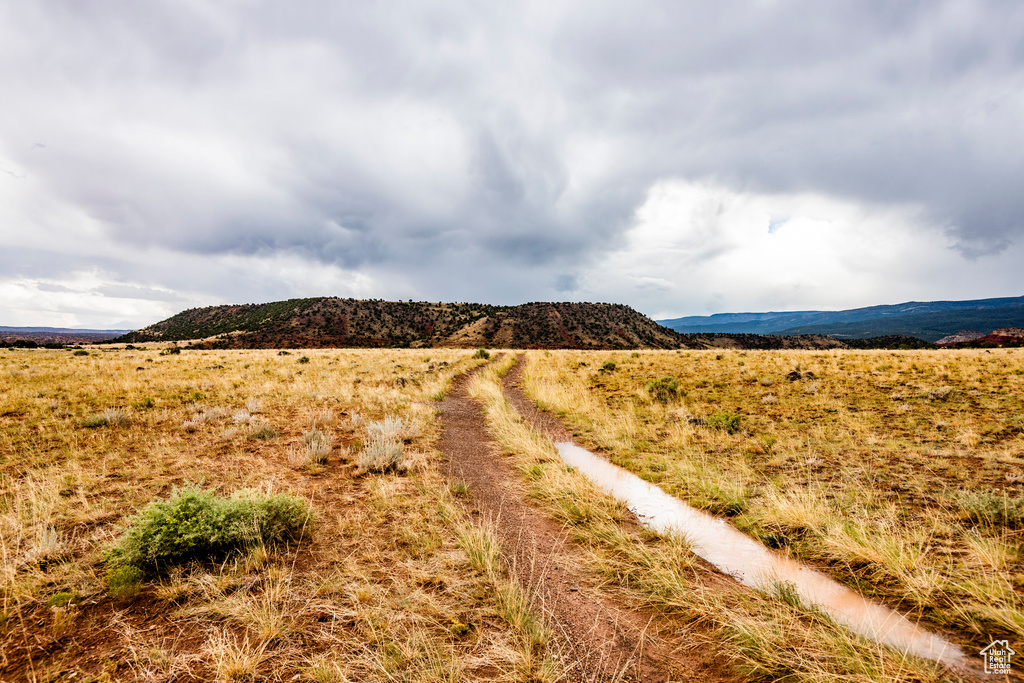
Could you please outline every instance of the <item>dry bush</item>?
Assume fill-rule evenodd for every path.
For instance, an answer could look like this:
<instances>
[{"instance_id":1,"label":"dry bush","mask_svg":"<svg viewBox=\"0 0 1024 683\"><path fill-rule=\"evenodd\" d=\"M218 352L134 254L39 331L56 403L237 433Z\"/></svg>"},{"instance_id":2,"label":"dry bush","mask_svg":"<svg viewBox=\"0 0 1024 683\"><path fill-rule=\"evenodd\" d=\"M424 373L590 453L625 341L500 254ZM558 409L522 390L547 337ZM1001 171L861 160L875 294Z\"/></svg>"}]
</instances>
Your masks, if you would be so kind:
<instances>
[{"instance_id":1,"label":"dry bush","mask_svg":"<svg viewBox=\"0 0 1024 683\"><path fill-rule=\"evenodd\" d=\"M379 438L402 441L408 441L419 435L420 431L417 421L411 417L405 418L388 415L383 420L366 423L366 432L370 438Z\"/></svg>"},{"instance_id":2,"label":"dry bush","mask_svg":"<svg viewBox=\"0 0 1024 683\"><path fill-rule=\"evenodd\" d=\"M299 448L294 448L289 451L288 462L292 467L301 468L301 467L314 468L325 463L329 457L334 447L333 440L318 429L314 429L305 433L303 437L303 445Z\"/></svg>"},{"instance_id":3,"label":"dry bush","mask_svg":"<svg viewBox=\"0 0 1024 683\"><path fill-rule=\"evenodd\" d=\"M360 471L382 473L401 468L405 452L403 443L395 438L378 434L370 437L363 449L357 457L356 464Z\"/></svg>"},{"instance_id":4,"label":"dry bush","mask_svg":"<svg viewBox=\"0 0 1024 683\"><path fill-rule=\"evenodd\" d=\"M99 413L88 417L83 420L83 426L89 428L94 428L103 426L120 427L127 425L130 421L130 415L128 411L122 408L114 407L104 409Z\"/></svg>"},{"instance_id":5,"label":"dry bush","mask_svg":"<svg viewBox=\"0 0 1024 683\"><path fill-rule=\"evenodd\" d=\"M262 420L250 420L247 424L245 431L246 438L250 440L269 440L277 437L278 433L269 422Z\"/></svg>"},{"instance_id":6,"label":"dry bush","mask_svg":"<svg viewBox=\"0 0 1024 683\"><path fill-rule=\"evenodd\" d=\"M304 434L304 444L308 461L316 463L325 463L333 447L333 441L317 428Z\"/></svg>"}]
</instances>

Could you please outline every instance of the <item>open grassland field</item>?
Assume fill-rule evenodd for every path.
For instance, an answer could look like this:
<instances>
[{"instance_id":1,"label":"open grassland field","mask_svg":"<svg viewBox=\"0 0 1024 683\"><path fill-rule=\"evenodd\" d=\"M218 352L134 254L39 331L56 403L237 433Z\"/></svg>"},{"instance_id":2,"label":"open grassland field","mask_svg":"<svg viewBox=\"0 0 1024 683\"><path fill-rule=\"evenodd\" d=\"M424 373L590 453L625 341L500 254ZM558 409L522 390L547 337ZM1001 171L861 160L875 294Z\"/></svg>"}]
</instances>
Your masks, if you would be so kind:
<instances>
[{"instance_id":1,"label":"open grassland field","mask_svg":"<svg viewBox=\"0 0 1024 683\"><path fill-rule=\"evenodd\" d=\"M483 362L468 351L431 349L414 351L192 351L166 356L150 350L5 350L0 357L0 680L237 680L375 681L544 680L555 676L544 626L502 566L494 538L485 526L469 524L459 496L438 474L436 400L442 398L453 376Z\"/></svg>"},{"instance_id":2,"label":"open grassland field","mask_svg":"<svg viewBox=\"0 0 1024 683\"><path fill-rule=\"evenodd\" d=\"M1024 638L1022 541L1024 525L1024 350L1003 349L987 351L836 351L528 352L523 378L524 390L539 406L560 416L583 443L696 507L731 518L734 524L767 544L822 568L837 579L940 631L972 653L998 638L1019 644Z\"/></svg>"},{"instance_id":3,"label":"open grassland field","mask_svg":"<svg viewBox=\"0 0 1024 683\"><path fill-rule=\"evenodd\" d=\"M490 430L522 477L526 495L552 518L560 522L577 545L579 565L600 583L602 593L650 617L650 629L678 636L664 642L681 653L697 652L702 659L719 663L717 670L729 680L823 683L837 680L880 683L966 680L973 675L960 669L950 669L881 645L849 631L813 605L804 603L791 585L777 584L766 590L751 590L717 571L693 553L687 538L676 533L656 533L636 525L634 516L623 503L602 492L578 470L563 463L553 441L570 437L534 406L528 397L520 392L523 365L510 356L479 373L471 388L485 406ZM540 358L564 365L566 384L544 386L563 391L581 362L592 366L596 354L558 353L533 353L525 364L527 373L543 372ZM588 391L582 389L576 400L585 401ZM699 673L691 680L706 680L708 673Z\"/></svg>"},{"instance_id":4,"label":"open grassland field","mask_svg":"<svg viewBox=\"0 0 1024 683\"><path fill-rule=\"evenodd\" d=\"M504 518L483 521L481 494L440 473L459 469L440 433L456 400L483 407L492 448L482 423L465 448L486 455L496 477L510 482L495 495L515 497L564 531L573 592L639 618L661 681L670 669L688 680L868 681L956 681L962 674L855 636L781 584L766 592L745 588L695 556L685 538L642 529L629 511L561 460L553 443L569 435L692 505L728 518L742 530L941 632L972 654L996 638L1021 643L1024 521L1024 351L536 351L505 355L452 388L454 378L487 362L486 355L464 350L177 351L152 345L148 349L8 350L0 352L0 680L151 681L606 681L566 655L556 604L538 599L546 567L530 567L525 584L498 538L527 538ZM599 653L605 644L584 633L584 645Z\"/></svg>"}]
</instances>

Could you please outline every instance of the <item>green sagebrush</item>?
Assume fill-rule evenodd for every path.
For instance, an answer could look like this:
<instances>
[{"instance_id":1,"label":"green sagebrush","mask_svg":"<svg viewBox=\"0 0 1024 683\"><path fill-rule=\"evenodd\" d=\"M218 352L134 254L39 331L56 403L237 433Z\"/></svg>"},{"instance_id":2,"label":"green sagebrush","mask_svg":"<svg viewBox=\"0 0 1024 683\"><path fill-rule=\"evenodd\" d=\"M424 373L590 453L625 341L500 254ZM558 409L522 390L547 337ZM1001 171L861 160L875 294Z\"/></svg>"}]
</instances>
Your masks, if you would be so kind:
<instances>
[{"instance_id":1,"label":"green sagebrush","mask_svg":"<svg viewBox=\"0 0 1024 683\"><path fill-rule=\"evenodd\" d=\"M109 572L106 578L109 594L117 600L129 601L138 596L141 591L144 577L144 573L140 568L129 565L116 566Z\"/></svg>"},{"instance_id":2,"label":"green sagebrush","mask_svg":"<svg viewBox=\"0 0 1024 683\"><path fill-rule=\"evenodd\" d=\"M667 403L676 399L680 394L678 380L673 377L668 376L647 382L646 388L654 400L663 403Z\"/></svg>"},{"instance_id":3,"label":"green sagebrush","mask_svg":"<svg viewBox=\"0 0 1024 683\"><path fill-rule=\"evenodd\" d=\"M312 513L306 500L284 494L262 495L242 490L229 497L218 496L211 491L194 488L174 490L169 500L152 502L138 514L117 544L106 553L107 559L114 566L135 566L149 571L194 559L205 560L220 559L235 550L259 544L272 545L298 540L308 528Z\"/></svg>"},{"instance_id":4,"label":"green sagebrush","mask_svg":"<svg viewBox=\"0 0 1024 683\"><path fill-rule=\"evenodd\" d=\"M737 434L740 430L741 416L728 413L717 413L710 416L706 419L706 425L710 428L725 431L730 434Z\"/></svg>"},{"instance_id":5,"label":"green sagebrush","mask_svg":"<svg viewBox=\"0 0 1024 683\"><path fill-rule=\"evenodd\" d=\"M965 491L957 494L954 501L959 505L961 518L972 523L990 527L998 527L1019 528L1024 527L1024 498L1010 496L1005 493L999 494L992 492L973 492Z\"/></svg>"}]
</instances>

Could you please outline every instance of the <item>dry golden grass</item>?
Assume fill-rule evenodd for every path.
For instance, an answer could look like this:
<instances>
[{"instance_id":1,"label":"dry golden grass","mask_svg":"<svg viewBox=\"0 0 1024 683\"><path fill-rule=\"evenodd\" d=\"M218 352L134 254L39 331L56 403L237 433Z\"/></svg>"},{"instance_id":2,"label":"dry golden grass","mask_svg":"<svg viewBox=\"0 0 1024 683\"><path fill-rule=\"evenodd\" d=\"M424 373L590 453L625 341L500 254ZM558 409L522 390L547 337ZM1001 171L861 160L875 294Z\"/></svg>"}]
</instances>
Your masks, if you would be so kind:
<instances>
[{"instance_id":1,"label":"dry golden grass","mask_svg":"<svg viewBox=\"0 0 1024 683\"><path fill-rule=\"evenodd\" d=\"M580 435L580 442L608 454L616 462L696 506L734 519L738 527L825 569L835 577L943 629L952 630L969 651L999 638L1024 638L1022 535L1024 524L1024 351L946 351L744 351L603 353L531 352L525 375L526 391L543 407L562 415ZM676 380L675 395L656 398L648 384L665 376ZM723 425L737 415L740 428L732 433Z\"/></svg>"},{"instance_id":2,"label":"dry golden grass","mask_svg":"<svg viewBox=\"0 0 1024 683\"><path fill-rule=\"evenodd\" d=\"M553 667L536 649L545 629L499 563L478 567L476 544L494 543L482 528L467 536L468 520L437 471L435 397L443 396L453 375L479 363L463 350L314 350L282 356L273 351L193 351L161 356L151 344L147 350L91 349L88 356L49 350L0 351L0 674L4 680L55 680L77 672L77 680L173 680L451 681L467 679L525 680ZM315 532L293 547L253 547L222 562L173 566L143 583L137 596L118 600L109 595L102 552L116 540L135 511L189 483L227 493L242 489L287 493L306 499L315 513ZM371 438L366 425L399 419L408 466L385 473L358 474L355 461Z\"/></svg>"},{"instance_id":3,"label":"dry golden grass","mask_svg":"<svg viewBox=\"0 0 1024 683\"><path fill-rule=\"evenodd\" d=\"M701 570L684 539L633 532L621 523L627 514L622 505L599 491L582 475L562 463L549 439L526 424L501 393L500 376L509 369L514 359L506 359L479 374L470 391L485 404L489 428L523 474L528 491L552 517L566 524L572 537L586 549L590 570L618 588L617 596L638 606L656 606L682 632L689 632L692 646L706 645L720 650L731 668L748 679L820 682L839 680L868 682L956 680L959 676L932 663L899 653L853 634L812 607L805 606L784 587L771 595L724 584ZM564 353L533 354L566 368L578 367L581 358L592 358L592 354ZM598 405L578 384L567 389L573 406ZM631 418L620 421L609 415L603 427L617 433ZM701 625L696 632L689 625Z\"/></svg>"}]
</instances>

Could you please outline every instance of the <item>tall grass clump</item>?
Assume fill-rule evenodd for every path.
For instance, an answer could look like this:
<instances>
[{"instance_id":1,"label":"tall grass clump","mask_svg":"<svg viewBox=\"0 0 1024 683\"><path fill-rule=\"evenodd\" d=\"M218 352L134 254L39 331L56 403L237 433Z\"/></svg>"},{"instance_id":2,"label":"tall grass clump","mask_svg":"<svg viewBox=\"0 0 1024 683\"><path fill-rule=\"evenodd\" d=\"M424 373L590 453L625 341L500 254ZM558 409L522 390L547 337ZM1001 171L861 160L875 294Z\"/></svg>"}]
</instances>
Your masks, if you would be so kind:
<instances>
[{"instance_id":1,"label":"tall grass clump","mask_svg":"<svg viewBox=\"0 0 1024 683\"><path fill-rule=\"evenodd\" d=\"M394 438L380 434L373 434L357 458L356 463L359 470L363 472L376 472L381 473L401 468L404 458L404 443Z\"/></svg>"},{"instance_id":2,"label":"tall grass clump","mask_svg":"<svg viewBox=\"0 0 1024 683\"><path fill-rule=\"evenodd\" d=\"M379 438L392 440L403 441L413 438L418 434L418 426L412 417L407 418L395 417L388 415L383 420L368 422L366 426L367 435L371 438Z\"/></svg>"},{"instance_id":3,"label":"tall grass clump","mask_svg":"<svg viewBox=\"0 0 1024 683\"><path fill-rule=\"evenodd\" d=\"M88 417L83 420L82 425L87 428L93 428L105 426L120 427L128 424L130 420L130 416L128 412L121 408L108 408L99 413Z\"/></svg>"},{"instance_id":4,"label":"tall grass clump","mask_svg":"<svg viewBox=\"0 0 1024 683\"><path fill-rule=\"evenodd\" d=\"M278 433L268 422L260 421L253 421L248 424L246 432L247 439L252 440L269 440L277 437Z\"/></svg>"},{"instance_id":5,"label":"tall grass clump","mask_svg":"<svg viewBox=\"0 0 1024 683\"><path fill-rule=\"evenodd\" d=\"M305 467L314 470L326 463L334 447L334 441L322 431L314 428L304 434L303 445L301 449L292 449L288 456L289 465L293 467Z\"/></svg>"},{"instance_id":6,"label":"tall grass clump","mask_svg":"<svg viewBox=\"0 0 1024 683\"><path fill-rule=\"evenodd\" d=\"M134 518L117 544L106 553L108 562L115 566L132 566L149 571L195 559L212 560L220 559L232 552L256 545L275 545L301 539L311 519L312 512L306 500L285 494L267 495L240 490L230 497L218 496L213 491L196 488L176 489L168 500L152 502Z\"/></svg>"},{"instance_id":7,"label":"tall grass clump","mask_svg":"<svg viewBox=\"0 0 1024 683\"><path fill-rule=\"evenodd\" d=\"M333 448L333 441L319 429L312 429L304 434L304 442L305 452L309 462L318 463L325 463Z\"/></svg>"}]
</instances>

